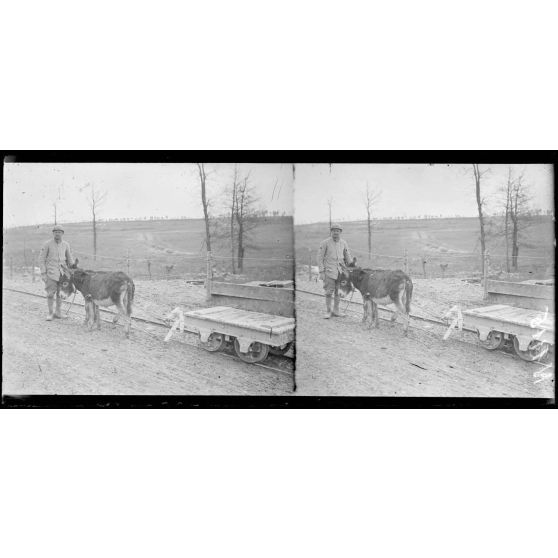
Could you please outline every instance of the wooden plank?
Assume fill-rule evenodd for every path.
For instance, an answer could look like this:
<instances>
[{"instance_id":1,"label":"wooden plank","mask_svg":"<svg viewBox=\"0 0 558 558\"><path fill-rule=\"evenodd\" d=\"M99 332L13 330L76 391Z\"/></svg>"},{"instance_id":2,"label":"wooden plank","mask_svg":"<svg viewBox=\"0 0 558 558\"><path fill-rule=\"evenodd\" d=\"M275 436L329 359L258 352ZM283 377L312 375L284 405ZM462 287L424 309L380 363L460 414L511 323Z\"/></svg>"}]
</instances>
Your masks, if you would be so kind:
<instances>
[{"instance_id":1,"label":"wooden plank","mask_svg":"<svg viewBox=\"0 0 558 558\"><path fill-rule=\"evenodd\" d=\"M524 284L541 285L554 287L554 279L547 279L543 280L531 279L533 280L529 280L523 281L520 283Z\"/></svg>"},{"instance_id":2,"label":"wooden plank","mask_svg":"<svg viewBox=\"0 0 558 558\"><path fill-rule=\"evenodd\" d=\"M256 300L273 301L282 303L289 302L294 302L294 291L289 289L274 288L219 282L213 282L211 285L211 294L231 297L244 298Z\"/></svg>"},{"instance_id":3,"label":"wooden plank","mask_svg":"<svg viewBox=\"0 0 558 558\"><path fill-rule=\"evenodd\" d=\"M541 299L545 299L552 300L554 296L554 292L553 287L542 285L536 285L525 283L517 283L502 281L488 280L488 292L509 295L513 295Z\"/></svg>"},{"instance_id":4,"label":"wooden plank","mask_svg":"<svg viewBox=\"0 0 558 558\"><path fill-rule=\"evenodd\" d=\"M493 305L489 306L467 310L463 314L472 314L477 315L492 314L499 311L509 307L510 306L504 305Z\"/></svg>"},{"instance_id":5,"label":"wooden plank","mask_svg":"<svg viewBox=\"0 0 558 558\"><path fill-rule=\"evenodd\" d=\"M489 292L486 300L488 302L514 306L526 309L530 309L544 311L547 309L550 310L554 308L554 300L542 299L513 295L509 295Z\"/></svg>"},{"instance_id":6,"label":"wooden plank","mask_svg":"<svg viewBox=\"0 0 558 558\"><path fill-rule=\"evenodd\" d=\"M219 319L224 321L269 327L274 327L289 326L294 324L294 318L290 318L263 313L249 311L228 307L213 307L192 311L187 314L207 317L211 319Z\"/></svg>"},{"instance_id":7,"label":"wooden plank","mask_svg":"<svg viewBox=\"0 0 558 558\"><path fill-rule=\"evenodd\" d=\"M257 300L246 298L231 296L217 295L212 293L210 304L219 306L223 305L235 308L239 308L251 311L260 312L287 317L291 318L294 317L294 299L288 302L281 302L265 300ZM277 289L269 289L274 291Z\"/></svg>"},{"instance_id":8,"label":"wooden plank","mask_svg":"<svg viewBox=\"0 0 558 558\"><path fill-rule=\"evenodd\" d=\"M494 322L503 322L529 328L536 330L544 329L553 332L555 327L555 315L551 313L540 312L508 306L499 306L501 305L464 311L465 316L477 317L484 320L490 320Z\"/></svg>"},{"instance_id":9,"label":"wooden plank","mask_svg":"<svg viewBox=\"0 0 558 558\"><path fill-rule=\"evenodd\" d=\"M233 326L246 329L252 331L259 331L270 335L276 333L278 334L294 330L295 325L293 317L291 319L263 314L244 311L230 312L222 312L210 314L195 311L185 314L185 319L192 318L196 318L204 321L214 327L225 327L224 331L226 332L226 326Z\"/></svg>"},{"instance_id":10,"label":"wooden plank","mask_svg":"<svg viewBox=\"0 0 558 558\"><path fill-rule=\"evenodd\" d=\"M290 280L280 281L275 281L264 282L260 281L254 281L243 283L244 285L255 286L290 289L294 288L294 281Z\"/></svg>"}]
</instances>

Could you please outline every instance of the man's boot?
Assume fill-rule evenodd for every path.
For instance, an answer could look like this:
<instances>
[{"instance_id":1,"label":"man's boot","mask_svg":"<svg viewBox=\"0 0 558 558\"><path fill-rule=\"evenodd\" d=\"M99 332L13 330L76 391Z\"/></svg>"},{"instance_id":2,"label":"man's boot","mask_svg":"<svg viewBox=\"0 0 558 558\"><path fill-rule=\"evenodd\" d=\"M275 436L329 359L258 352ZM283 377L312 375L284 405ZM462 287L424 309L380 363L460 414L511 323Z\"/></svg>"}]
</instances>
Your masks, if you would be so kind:
<instances>
[{"instance_id":1,"label":"man's boot","mask_svg":"<svg viewBox=\"0 0 558 558\"><path fill-rule=\"evenodd\" d=\"M326 295L326 314L324 315L324 319L328 319L332 317L332 313L331 308L332 299L331 295Z\"/></svg>"},{"instance_id":2,"label":"man's boot","mask_svg":"<svg viewBox=\"0 0 558 558\"><path fill-rule=\"evenodd\" d=\"M56 301L56 309L54 314L54 318L60 319L64 319L68 316L64 316L61 310L61 304L62 302L60 298L57 298Z\"/></svg>"},{"instance_id":3,"label":"man's boot","mask_svg":"<svg viewBox=\"0 0 558 558\"><path fill-rule=\"evenodd\" d=\"M52 321L52 320L54 316L54 309L53 311L54 305L54 301L52 298L48 297L47 296L47 301L49 313L46 319L48 321Z\"/></svg>"},{"instance_id":4,"label":"man's boot","mask_svg":"<svg viewBox=\"0 0 558 558\"><path fill-rule=\"evenodd\" d=\"M340 297L335 295L334 300L334 304L333 309L332 316L339 317L345 317L346 315L340 312L339 307L340 301Z\"/></svg>"}]
</instances>

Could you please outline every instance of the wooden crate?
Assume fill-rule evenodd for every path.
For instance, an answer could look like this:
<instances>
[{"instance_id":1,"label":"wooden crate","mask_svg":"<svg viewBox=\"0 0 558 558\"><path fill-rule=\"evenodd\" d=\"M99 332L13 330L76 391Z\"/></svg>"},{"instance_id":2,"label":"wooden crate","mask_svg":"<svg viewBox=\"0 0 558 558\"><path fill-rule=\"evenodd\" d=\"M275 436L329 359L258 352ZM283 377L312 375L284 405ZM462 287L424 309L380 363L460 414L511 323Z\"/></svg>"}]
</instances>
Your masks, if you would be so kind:
<instances>
[{"instance_id":1,"label":"wooden crate","mask_svg":"<svg viewBox=\"0 0 558 558\"><path fill-rule=\"evenodd\" d=\"M294 289L264 287L260 286L218 282L212 282L210 288L210 299L209 304L212 306L225 306L291 318L294 317Z\"/></svg>"},{"instance_id":2,"label":"wooden crate","mask_svg":"<svg viewBox=\"0 0 558 558\"><path fill-rule=\"evenodd\" d=\"M543 311L547 310L550 312L554 312L554 287L545 285L535 284L530 281L524 283L488 280L486 301L495 304L502 304L522 308Z\"/></svg>"}]
</instances>

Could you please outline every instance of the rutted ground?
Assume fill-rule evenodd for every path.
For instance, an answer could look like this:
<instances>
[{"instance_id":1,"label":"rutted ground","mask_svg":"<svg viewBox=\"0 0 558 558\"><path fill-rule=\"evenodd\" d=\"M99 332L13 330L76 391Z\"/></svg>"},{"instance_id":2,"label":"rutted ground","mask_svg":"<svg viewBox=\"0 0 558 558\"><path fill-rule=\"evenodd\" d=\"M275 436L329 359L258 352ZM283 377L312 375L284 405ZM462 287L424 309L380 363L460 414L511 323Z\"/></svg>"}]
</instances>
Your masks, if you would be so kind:
<instances>
[{"instance_id":1,"label":"rutted ground","mask_svg":"<svg viewBox=\"0 0 558 558\"><path fill-rule=\"evenodd\" d=\"M292 371L278 372L247 364L221 354L208 352L184 342L195 342L193 334L176 334L169 343L164 343L165 329L140 323L133 326L131 338L126 341L121 327L103 323L101 331L89 331L83 327L83 308L74 306L67 320L46 321L46 300L3 290L3 394L135 395L291 395L293 387ZM138 282L136 288L135 316L153 319L162 318L177 305L186 310L203 306L203 287L186 285L183 281ZM44 294L40 283L23 283L5 282L4 286Z\"/></svg>"},{"instance_id":2,"label":"rutted ground","mask_svg":"<svg viewBox=\"0 0 558 558\"><path fill-rule=\"evenodd\" d=\"M361 328L361 309L351 304L347 318L323 319L324 299L307 294L297 293L297 395L476 397L539 397L550 398L554 396L554 366L544 370L542 365L524 362L512 354L500 351L488 351L479 346L474 335L466 332L454 332L446 342L442 340L443 328L412 319L408 337L403 337L401 322L394 324L381 320L379 329L365 330ZM460 302L465 307L471 307L477 300L482 306L482 292L478 286L470 285L459 289L455 280L439 280L432 286L427 280L415 282L415 300L412 312L427 317L441 317L453 303ZM320 293L320 283L297 281L297 288ZM360 302L360 295L356 294L352 301Z\"/></svg>"}]
</instances>

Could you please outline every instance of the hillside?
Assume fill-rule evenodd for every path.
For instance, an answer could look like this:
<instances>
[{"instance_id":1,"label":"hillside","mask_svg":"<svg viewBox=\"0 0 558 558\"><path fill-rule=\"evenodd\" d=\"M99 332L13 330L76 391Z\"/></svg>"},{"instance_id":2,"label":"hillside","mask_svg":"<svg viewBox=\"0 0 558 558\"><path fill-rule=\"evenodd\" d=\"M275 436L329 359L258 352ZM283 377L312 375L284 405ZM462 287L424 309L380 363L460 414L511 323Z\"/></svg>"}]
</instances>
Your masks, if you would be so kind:
<instances>
[{"instance_id":1,"label":"hillside","mask_svg":"<svg viewBox=\"0 0 558 558\"><path fill-rule=\"evenodd\" d=\"M367 256L367 221L343 222L343 236L361 263L375 267L403 267L404 255L407 250L410 272L423 274L422 264L423 256L427 259L427 274L436 276L443 274L439 264L447 265L445 272L450 275L480 271L480 251L478 218L446 218L423 220L381 220L373 222L372 243L372 253L377 255L370 261ZM545 274L554 261L554 222L547 216L534 219L520 244L519 269L527 273ZM295 225L295 240L297 263L308 264L310 253L314 264L319 243L328 236L328 223ZM502 238L491 236L488 240L488 248L491 254L491 271L496 272L505 266L505 246ZM495 228L500 224L493 219Z\"/></svg>"},{"instance_id":2,"label":"hillside","mask_svg":"<svg viewBox=\"0 0 558 558\"><path fill-rule=\"evenodd\" d=\"M192 275L204 273L206 268L205 251L205 229L203 220L104 221L98 224L98 235L97 262L92 261L93 241L91 223L64 223L65 238L70 244L74 253L85 267L97 269L118 269L127 270L127 255L130 259L130 273L135 277L149 276L148 262L153 277ZM244 275L256 279L288 279L292 277L293 239L292 217L260 217L258 227L252 233L246 247ZM15 269L29 266L45 241L52 237L52 224L32 227L22 227L4 230L3 247L4 267L9 266L11 257ZM230 243L216 240L212 246L217 272L230 271ZM175 266L167 271L167 266Z\"/></svg>"}]
</instances>

